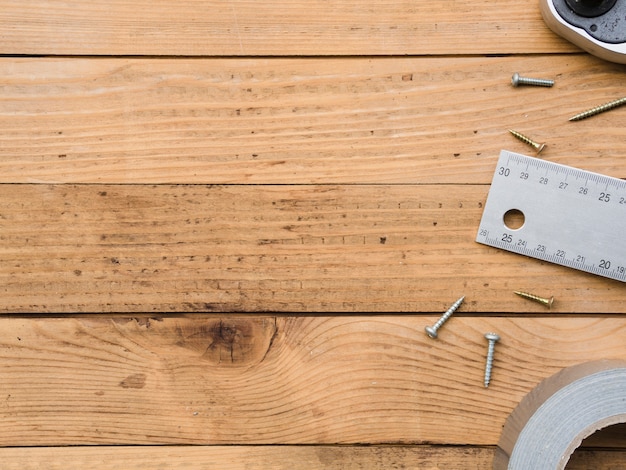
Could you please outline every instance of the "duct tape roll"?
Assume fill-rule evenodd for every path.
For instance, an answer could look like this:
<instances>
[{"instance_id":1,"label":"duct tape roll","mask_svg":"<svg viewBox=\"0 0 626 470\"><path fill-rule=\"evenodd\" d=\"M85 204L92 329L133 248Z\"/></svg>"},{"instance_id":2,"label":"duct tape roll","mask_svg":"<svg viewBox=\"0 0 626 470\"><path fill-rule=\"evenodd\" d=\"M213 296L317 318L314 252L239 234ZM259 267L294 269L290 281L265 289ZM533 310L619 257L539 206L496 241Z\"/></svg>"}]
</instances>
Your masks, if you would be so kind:
<instances>
[{"instance_id":1,"label":"duct tape roll","mask_svg":"<svg viewBox=\"0 0 626 470\"><path fill-rule=\"evenodd\" d=\"M600 429L616 424L626 422L626 360L608 359L585 363L569 367L544 380L526 395L506 420L498 445L494 462L493 470L530 470L547 469L564 470L571 455L584 439Z\"/></svg>"}]
</instances>

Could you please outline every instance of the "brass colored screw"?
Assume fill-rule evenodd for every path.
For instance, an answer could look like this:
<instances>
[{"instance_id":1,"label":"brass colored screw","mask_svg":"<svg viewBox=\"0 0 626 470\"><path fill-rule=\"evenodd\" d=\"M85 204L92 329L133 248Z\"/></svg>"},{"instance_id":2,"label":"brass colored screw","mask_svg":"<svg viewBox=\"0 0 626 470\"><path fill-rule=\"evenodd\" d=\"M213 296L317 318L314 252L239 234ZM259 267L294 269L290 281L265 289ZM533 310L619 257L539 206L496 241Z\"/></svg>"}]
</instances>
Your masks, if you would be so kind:
<instances>
[{"instance_id":1,"label":"brass colored screw","mask_svg":"<svg viewBox=\"0 0 626 470\"><path fill-rule=\"evenodd\" d=\"M577 121L596 115L626 104L626 97L624 97L599 106L595 107L584 112L578 114L570 118L569 121Z\"/></svg>"},{"instance_id":2,"label":"brass colored screw","mask_svg":"<svg viewBox=\"0 0 626 470\"><path fill-rule=\"evenodd\" d=\"M511 80L512 85L515 87L522 85L540 86L547 87L551 87L555 84L553 80L522 77L518 73L514 73Z\"/></svg>"},{"instance_id":3,"label":"brass colored screw","mask_svg":"<svg viewBox=\"0 0 626 470\"><path fill-rule=\"evenodd\" d=\"M464 296L456 301L440 318L433 326L429 326L425 327L425 331L430 338L436 339L438 335L437 336L437 331L448 319L460 306L464 300Z\"/></svg>"},{"instance_id":4,"label":"brass colored screw","mask_svg":"<svg viewBox=\"0 0 626 470\"><path fill-rule=\"evenodd\" d=\"M492 369L494 353L495 349L495 343L500 340L500 336L495 333L486 333L484 336L489 342L487 355L486 360L484 379L484 385L486 389L490 382Z\"/></svg>"},{"instance_id":5,"label":"brass colored screw","mask_svg":"<svg viewBox=\"0 0 626 470\"><path fill-rule=\"evenodd\" d=\"M546 143L539 143L534 141L528 137L514 130L510 129L509 128L509 132L518 139L523 142L531 146L536 150L537 154L538 154L546 147Z\"/></svg>"},{"instance_id":6,"label":"brass colored screw","mask_svg":"<svg viewBox=\"0 0 626 470\"><path fill-rule=\"evenodd\" d=\"M514 293L524 298L532 300L540 303L544 305L548 308L550 309L552 306L554 301L554 297L552 296L549 298L543 298L529 293L517 291L514 291Z\"/></svg>"}]
</instances>

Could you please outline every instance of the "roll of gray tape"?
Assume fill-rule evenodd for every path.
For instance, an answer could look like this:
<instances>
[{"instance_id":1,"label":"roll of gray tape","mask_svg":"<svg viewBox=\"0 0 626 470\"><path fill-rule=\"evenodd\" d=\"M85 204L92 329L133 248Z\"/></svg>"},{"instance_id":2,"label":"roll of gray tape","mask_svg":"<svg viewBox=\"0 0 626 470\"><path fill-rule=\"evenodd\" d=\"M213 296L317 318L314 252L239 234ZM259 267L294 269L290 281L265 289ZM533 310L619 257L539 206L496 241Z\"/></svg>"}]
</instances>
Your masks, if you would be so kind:
<instances>
[{"instance_id":1,"label":"roll of gray tape","mask_svg":"<svg viewBox=\"0 0 626 470\"><path fill-rule=\"evenodd\" d=\"M584 439L598 430L611 425L626 422L626 360L608 359L585 363L569 367L546 379L525 396L505 422L494 461L494 470L540 470L547 469L564 470L571 455Z\"/></svg>"}]
</instances>

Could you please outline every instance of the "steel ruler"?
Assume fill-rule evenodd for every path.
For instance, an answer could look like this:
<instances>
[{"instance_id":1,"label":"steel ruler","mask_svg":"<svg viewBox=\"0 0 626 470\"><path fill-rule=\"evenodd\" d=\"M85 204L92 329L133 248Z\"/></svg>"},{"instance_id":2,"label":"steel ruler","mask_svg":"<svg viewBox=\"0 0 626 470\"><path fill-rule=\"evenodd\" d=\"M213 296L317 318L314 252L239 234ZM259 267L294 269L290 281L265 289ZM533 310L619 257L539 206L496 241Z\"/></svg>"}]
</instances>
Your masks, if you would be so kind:
<instances>
[{"instance_id":1,"label":"steel ruler","mask_svg":"<svg viewBox=\"0 0 626 470\"><path fill-rule=\"evenodd\" d=\"M502 149L496 168L476 239L479 243L621 281L626 283L626 181L508 151Z\"/></svg>"}]
</instances>

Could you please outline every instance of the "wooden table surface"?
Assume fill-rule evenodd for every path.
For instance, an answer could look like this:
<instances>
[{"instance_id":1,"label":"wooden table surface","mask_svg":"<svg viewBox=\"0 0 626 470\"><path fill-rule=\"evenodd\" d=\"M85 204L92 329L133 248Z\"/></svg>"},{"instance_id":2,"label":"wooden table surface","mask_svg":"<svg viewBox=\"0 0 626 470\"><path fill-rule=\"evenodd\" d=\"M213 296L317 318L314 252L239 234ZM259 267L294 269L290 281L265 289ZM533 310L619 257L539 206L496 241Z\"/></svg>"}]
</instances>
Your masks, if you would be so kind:
<instances>
[{"instance_id":1,"label":"wooden table surface","mask_svg":"<svg viewBox=\"0 0 626 470\"><path fill-rule=\"evenodd\" d=\"M509 135L510 127L548 145L541 158L626 179L626 107L575 123L569 116L625 95L626 68L591 56L552 33L542 20L537 0L402 2L383 0L245 1L94 0L89 2L0 0L0 6L0 442L1 469L249 469L490 469L503 423L520 400L543 379L568 366L596 359L626 356L626 284L487 247L474 241L500 149L533 155L531 148ZM626 467L625 431L619 426L595 434L572 458L567 469ZM491 387L482 386L486 346L484 332L499 332ZM433 341L423 333L461 295L466 300ZM553 88L511 87L512 73L556 80ZM515 289L556 298L552 310L513 295Z\"/></svg>"}]
</instances>

